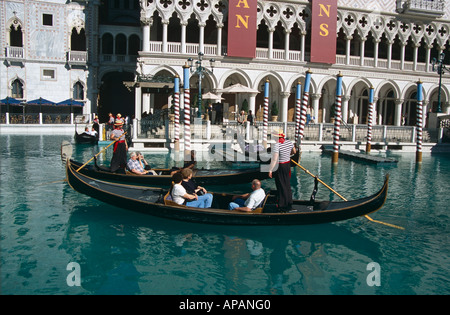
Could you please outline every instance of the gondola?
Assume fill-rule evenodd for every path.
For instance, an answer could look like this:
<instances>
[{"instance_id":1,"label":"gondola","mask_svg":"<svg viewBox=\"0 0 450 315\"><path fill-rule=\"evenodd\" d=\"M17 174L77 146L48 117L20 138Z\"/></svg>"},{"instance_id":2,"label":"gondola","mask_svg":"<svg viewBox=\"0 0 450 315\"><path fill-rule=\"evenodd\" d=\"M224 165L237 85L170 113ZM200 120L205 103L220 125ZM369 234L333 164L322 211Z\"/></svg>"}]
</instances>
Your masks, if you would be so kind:
<instances>
[{"instance_id":1,"label":"gondola","mask_svg":"<svg viewBox=\"0 0 450 315\"><path fill-rule=\"evenodd\" d=\"M199 223L233 225L300 225L326 223L344 220L368 214L381 208L387 196L389 175L386 176L383 187L376 193L368 197L350 201L343 201L337 202L331 201L316 201L312 198L305 201L295 200L292 211L282 213L277 212L274 195L268 194L263 203L251 213L225 210L233 195L224 193L213 193L214 199L212 208L203 209L178 205L171 201L168 189L136 186L107 182L89 177L76 171L71 163L66 163L67 183L76 191L112 205L130 210L164 218Z\"/></svg>"},{"instance_id":2,"label":"gondola","mask_svg":"<svg viewBox=\"0 0 450 315\"><path fill-rule=\"evenodd\" d=\"M100 166L96 163L93 165L87 165L78 171L90 177L103 180L109 180L137 185L154 186L160 187L165 186L167 187L171 185L172 181L171 173L174 169L153 169L158 175L136 175L130 172L126 172L125 174L111 172L109 168L104 166ZM259 167L252 167L254 168L238 169L193 169L193 176L196 183L203 186L212 185L224 185L240 183L246 183L250 182L254 179L258 179L262 180L268 178L268 172L261 172ZM70 159L71 164L76 170L84 164L71 160Z\"/></svg>"},{"instance_id":3,"label":"gondola","mask_svg":"<svg viewBox=\"0 0 450 315\"><path fill-rule=\"evenodd\" d=\"M75 130L75 142L81 144L79 143L88 144L97 144L99 139L98 138L97 136L90 135L83 132L84 133L78 134Z\"/></svg>"}]
</instances>

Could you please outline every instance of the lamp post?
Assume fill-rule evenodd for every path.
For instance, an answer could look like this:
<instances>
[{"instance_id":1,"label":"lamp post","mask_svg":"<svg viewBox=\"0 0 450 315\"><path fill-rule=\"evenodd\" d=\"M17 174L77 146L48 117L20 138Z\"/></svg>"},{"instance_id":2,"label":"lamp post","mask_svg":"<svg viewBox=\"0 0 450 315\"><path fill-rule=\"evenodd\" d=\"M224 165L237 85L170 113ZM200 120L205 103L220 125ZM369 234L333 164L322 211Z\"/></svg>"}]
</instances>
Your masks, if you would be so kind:
<instances>
[{"instance_id":1,"label":"lamp post","mask_svg":"<svg viewBox=\"0 0 450 315\"><path fill-rule=\"evenodd\" d=\"M202 66L202 63L204 54L201 52L198 53L198 60L196 61L194 66L194 62L193 58L188 58L191 73L194 73L198 75L198 113L196 117L201 118L202 93L201 89L202 89L201 85L202 79L204 76L205 72L207 72L206 68ZM211 71L212 73L215 66L215 59L210 59L209 61L210 63Z\"/></svg>"},{"instance_id":2,"label":"lamp post","mask_svg":"<svg viewBox=\"0 0 450 315\"><path fill-rule=\"evenodd\" d=\"M437 113L441 113L442 112L441 103L441 94L442 78L442 74L446 71L450 72L443 63L445 56L443 52L439 55L439 59L433 58L432 61L432 71L437 72L439 75L439 81L438 100L438 104Z\"/></svg>"}]
</instances>

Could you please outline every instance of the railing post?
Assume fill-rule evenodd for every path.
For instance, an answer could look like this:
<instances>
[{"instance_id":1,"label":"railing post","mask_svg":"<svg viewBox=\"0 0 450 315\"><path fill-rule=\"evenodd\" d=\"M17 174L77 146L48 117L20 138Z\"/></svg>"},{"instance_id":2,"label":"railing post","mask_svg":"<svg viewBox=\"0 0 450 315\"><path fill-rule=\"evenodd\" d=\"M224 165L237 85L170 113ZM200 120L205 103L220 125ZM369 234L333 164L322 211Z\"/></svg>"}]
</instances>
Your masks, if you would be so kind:
<instances>
[{"instance_id":1,"label":"railing post","mask_svg":"<svg viewBox=\"0 0 450 315\"><path fill-rule=\"evenodd\" d=\"M206 139L209 140L211 139L211 122L210 120L206 120Z\"/></svg>"},{"instance_id":2,"label":"railing post","mask_svg":"<svg viewBox=\"0 0 450 315\"><path fill-rule=\"evenodd\" d=\"M323 123L320 123L319 126L319 133L318 137L319 135L319 140L317 141L321 142L323 138Z\"/></svg>"},{"instance_id":3,"label":"railing post","mask_svg":"<svg viewBox=\"0 0 450 315\"><path fill-rule=\"evenodd\" d=\"M137 139L138 135L138 128L139 120L135 118L134 120L133 118L133 139Z\"/></svg>"}]
</instances>

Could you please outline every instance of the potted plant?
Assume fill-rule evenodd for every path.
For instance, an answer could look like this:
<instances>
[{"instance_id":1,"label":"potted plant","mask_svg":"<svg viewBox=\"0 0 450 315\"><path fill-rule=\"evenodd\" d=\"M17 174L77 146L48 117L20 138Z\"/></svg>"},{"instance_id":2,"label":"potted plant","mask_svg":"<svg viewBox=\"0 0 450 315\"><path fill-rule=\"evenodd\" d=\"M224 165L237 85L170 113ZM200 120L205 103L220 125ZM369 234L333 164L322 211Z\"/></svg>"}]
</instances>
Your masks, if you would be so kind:
<instances>
[{"instance_id":1,"label":"potted plant","mask_svg":"<svg viewBox=\"0 0 450 315\"><path fill-rule=\"evenodd\" d=\"M272 122L273 120L274 122L278 120L278 107L276 101L275 100L272 104L271 109Z\"/></svg>"},{"instance_id":2,"label":"potted plant","mask_svg":"<svg viewBox=\"0 0 450 315\"><path fill-rule=\"evenodd\" d=\"M174 122L175 112L175 100L173 96L171 102L168 113L169 120L170 122Z\"/></svg>"},{"instance_id":3,"label":"potted plant","mask_svg":"<svg viewBox=\"0 0 450 315\"><path fill-rule=\"evenodd\" d=\"M334 123L335 121L335 113L336 105L334 102L333 104L330 108L330 123Z\"/></svg>"},{"instance_id":4,"label":"potted plant","mask_svg":"<svg viewBox=\"0 0 450 315\"><path fill-rule=\"evenodd\" d=\"M247 99L243 99L245 100L243 101L241 110L242 110L246 113L248 113L248 108L249 110L248 106L248 102Z\"/></svg>"}]
</instances>

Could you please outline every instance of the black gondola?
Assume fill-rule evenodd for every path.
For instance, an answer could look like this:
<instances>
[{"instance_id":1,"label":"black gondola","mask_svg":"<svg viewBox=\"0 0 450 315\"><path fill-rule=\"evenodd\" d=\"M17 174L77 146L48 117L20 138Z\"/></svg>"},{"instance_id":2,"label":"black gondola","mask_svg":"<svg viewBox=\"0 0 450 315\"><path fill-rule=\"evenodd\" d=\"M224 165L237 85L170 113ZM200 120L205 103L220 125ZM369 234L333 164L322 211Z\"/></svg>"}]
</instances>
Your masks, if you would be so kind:
<instances>
[{"instance_id":1,"label":"black gondola","mask_svg":"<svg viewBox=\"0 0 450 315\"><path fill-rule=\"evenodd\" d=\"M66 171L68 183L74 190L115 206L151 215L165 218L199 223L237 225L294 225L315 224L333 222L352 218L368 214L381 208L386 200L388 187L388 174L380 191L368 197L350 201L333 202L308 200L306 201L294 200L293 211L282 213L276 212L275 198L272 194L268 195L262 205L251 213L225 210L233 195L222 193L214 193L213 208L202 209L177 205L168 199L169 194L167 189L135 186L107 182L92 178L77 172L71 163L67 163Z\"/></svg>"},{"instance_id":2,"label":"black gondola","mask_svg":"<svg viewBox=\"0 0 450 315\"><path fill-rule=\"evenodd\" d=\"M78 134L75 130L75 142L78 143L93 144L97 144L99 139L98 138L97 136L90 135L84 132L80 134Z\"/></svg>"},{"instance_id":3,"label":"black gondola","mask_svg":"<svg viewBox=\"0 0 450 315\"><path fill-rule=\"evenodd\" d=\"M167 187L171 185L172 181L171 173L174 169L153 169L158 175L137 175L127 171L126 174L116 173L111 172L109 168L104 166L100 166L95 163L94 165L87 165L78 171L90 177L103 180L107 180L138 185L155 186L159 187L163 186ZM250 182L254 179L258 179L262 180L268 178L268 172L261 172L259 167L253 167L255 168L237 169L193 169L193 176L197 185L224 185L240 183L246 183ZM84 164L71 160L70 159L70 162L76 170Z\"/></svg>"}]
</instances>

